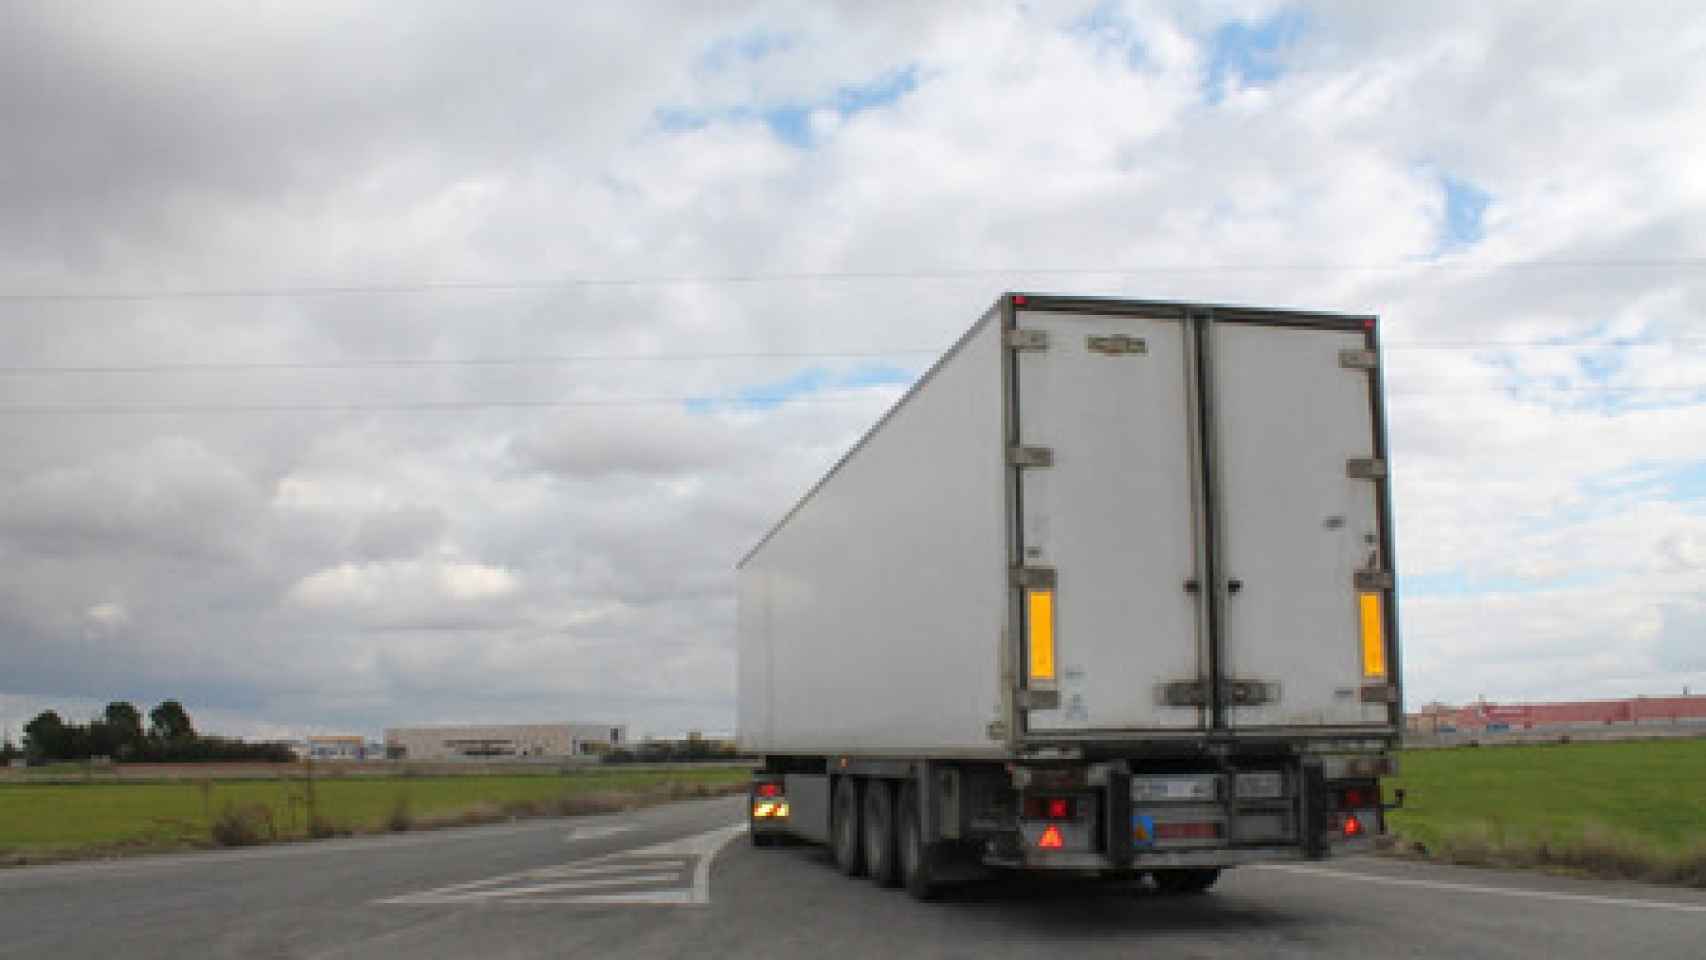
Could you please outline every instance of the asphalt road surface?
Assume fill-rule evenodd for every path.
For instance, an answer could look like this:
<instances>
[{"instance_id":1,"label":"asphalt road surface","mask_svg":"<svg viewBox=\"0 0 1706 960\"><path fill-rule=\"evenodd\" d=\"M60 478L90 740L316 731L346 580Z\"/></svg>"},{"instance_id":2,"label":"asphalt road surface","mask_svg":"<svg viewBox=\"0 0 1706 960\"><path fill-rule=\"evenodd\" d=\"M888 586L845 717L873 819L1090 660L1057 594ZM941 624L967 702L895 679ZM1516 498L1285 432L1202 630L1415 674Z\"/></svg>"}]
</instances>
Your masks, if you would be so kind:
<instances>
[{"instance_id":1,"label":"asphalt road surface","mask_svg":"<svg viewBox=\"0 0 1706 960\"><path fill-rule=\"evenodd\" d=\"M1129 884L998 876L970 884L946 902L926 903L837 874L817 847L754 848L746 841L738 796L655 808L625 817L536 820L488 827L184 855L0 870L0 957L387 957L496 959L510 957L1034 957L1040 955L1218 957L1226 956L1576 958L1706 956L1706 892L1364 859L1234 870L1208 895L1168 898Z\"/></svg>"}]
</instances>

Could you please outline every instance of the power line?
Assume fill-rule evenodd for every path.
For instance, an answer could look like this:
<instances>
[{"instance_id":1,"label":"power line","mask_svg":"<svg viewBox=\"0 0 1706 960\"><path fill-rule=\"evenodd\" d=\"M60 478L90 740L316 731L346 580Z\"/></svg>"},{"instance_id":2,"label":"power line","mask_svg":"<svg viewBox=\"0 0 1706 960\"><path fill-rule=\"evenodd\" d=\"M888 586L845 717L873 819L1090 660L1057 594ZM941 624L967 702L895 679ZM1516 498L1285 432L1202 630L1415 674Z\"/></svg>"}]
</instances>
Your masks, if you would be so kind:
<instances>
[{"instance_id":1,"label":"power line","mask_svg":"<svg viewBox=\"0 0 1706 960\"><path fill-rule=\"evenodd\" d=\"M621 397L593 399L517 399L409 401L298 402L294 401L98 403L71 402L29 403L0 403L0 415L59 415L238 414L289 412L446 412L497 409L609 408L655 406L683 406L709 412L761 411L775 407L829 403L852 403L874 399L870 392L839 392L784 396L724 396L700 395ZM1430 389L1388 391L1390 397L1461 396L1465 390L1484 389L1515 392L1514 400L1542 399L1544 394L1571 394L1581 397L1611 396L1638 399L1706 396L1706 386L1667 388L1476 384L1455 388L1447 384ZM898 388L902 384L873 385Z\"/></svg>"},{"instance_id":2,"label":"power line","mask_svg":"<svg viewBox=\"0 0 1706 960\"><path fill-rule=\"evenodd\" d=\"M12 291L0 293L0 303L105 302L396 295L459 292L547 292L596 287L638 287L684 285L708 286L827 281L907 281L981 279L990 277L1109 276L1280 273L1338 273L1404 271L1469 271L1555 269L1579 270L1696 268L1706 266L1706 257L1671 258L1604 258L1483 261L1462 260L1373 263L1171 264L1077 268L980 268L895 271L802 271L792 272L568 277L552 280L431 280L388 283L96 291Z\"/></svg>"},{"instance_id":3,"label":"power line","mask_svg":"<svg viewBox=\"0 0 1706 960\"><path fill-rule=\"evenodd\" d=\"M170 374L176 373L344 370L490 368L569 365L590 362L703 361L757 359L871 359L895 357L937 357L945 348L908 347L889 349L826 351L756 351L632 353L594 353L472 358L382 358L359 360L262 361L192 361L137 364L43 365L0 366L0 377L26 377L68 375ZM1675 346L1706 346L1706 337L1682 337L1660 340L1571 343L1552 341L1465 340L1392 342L1382 346L1386 351L1535 349L1552 348L1582 349L1669 348Z\"/></svg>"},{"instance_id":4,"label":"power line","mask_svg":"<svg viewBox=\"0 0 1706 960\"><path fill-rule=\"evenodd\" d=\"M0 403L0 414L134 414L316 412L456 411L460 410L507 409L600 408L669 405L699 407L708 412L764 410L778 406L823 403L850 403L873 399L871 394L823 394L779 397L656 396L597 399L516 399L324 403L315 402L125 403Z\"/></svg>"},{"instance_id":5,"label":"power line","mask_svg":"<svg viewBox=\"0 0 1706 960\"><path fill-rule=\"evenodd\" d=\"M563 365L590 362L617 362L749 359L852 359L940 355L943 348L902 348L885 350L845 351L764 351L637 353L597 353L475 358L387 358L339 361L238 361L170 362L123 365L0 366L0 376L34 376L100 374L157 374L161 373L400 369L543 366Z\"/></svg>"}]
</instances>

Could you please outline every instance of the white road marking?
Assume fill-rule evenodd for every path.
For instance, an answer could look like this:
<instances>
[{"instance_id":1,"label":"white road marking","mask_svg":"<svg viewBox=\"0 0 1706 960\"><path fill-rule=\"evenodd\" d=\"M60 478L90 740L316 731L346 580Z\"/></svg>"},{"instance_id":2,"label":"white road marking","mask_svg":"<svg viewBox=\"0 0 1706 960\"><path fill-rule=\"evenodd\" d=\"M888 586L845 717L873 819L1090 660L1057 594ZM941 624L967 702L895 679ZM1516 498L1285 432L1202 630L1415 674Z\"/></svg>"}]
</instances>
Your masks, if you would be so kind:
<instances>
[{"instance_id":1,"label":"white road marking","mask_svg":"<svg viewBox=\"0 0 1706 960\"><path fill-rule=\"evenodd\" d=\"M566 842L600 839L631 831L635 827L631 824L609 823L605 824L579 825L574 827L563 837Z\"/></svg>"},{"instance_id":2,"label":"white road marking","mask_svg":"<svg viewBox=\"0 0 1706 960\"><path fill-rule=\"evenodd\" d=\"M559 865L529 870L382 899L376 903L416 905L463 905L483 903L704 905L710 903L709 878L712 860L727 843L748 830L745 821L676 840Z\"/></svg>"},{"instance_id":3,"label":"white road marking","mask_svg":"<svg viewBox=\"0 0 1706 960\"><path fill-rule=\"evenodd\" d=\"M1706 913L1706 903L1696 904L1515 888L1509 888L1373 874L1309 866L1267 864L1252 868L1381 884L1452 892L1565 902L1570 902L1689 913Z\"/></svg>"}]
</instances>

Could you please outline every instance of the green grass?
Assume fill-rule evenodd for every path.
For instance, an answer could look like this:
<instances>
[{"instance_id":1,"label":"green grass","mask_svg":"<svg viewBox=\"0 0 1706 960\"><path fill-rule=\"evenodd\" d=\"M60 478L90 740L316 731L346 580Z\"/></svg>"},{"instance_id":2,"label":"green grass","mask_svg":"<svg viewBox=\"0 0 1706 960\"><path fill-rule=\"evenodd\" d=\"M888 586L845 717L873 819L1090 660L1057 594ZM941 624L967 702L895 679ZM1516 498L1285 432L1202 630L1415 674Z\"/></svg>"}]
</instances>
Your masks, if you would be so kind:
<instances>
[{"instance_id":1,"label":"green grass","mask_svg":"<svg viewBox=\"0 0 1706 960\"><path fill-rule=\"evenodd\" d=\"M1406 808L1389 814L1389 825L1405 848L1457 863L1563 867L1603 875L1706 884L1706 739L1627 742L1596 742L1407 751L1400 758L1402 776L1388 780L1389 787L1406 789Z\"/></svg>"},{"instance_id":2,"label":"green grass","mask_svg":"<svg viewBox=\"0 0 1706 960\"><path fill-rule=\"evenodd\" d=\"M749 771L736 767L686 767L666 770L602 770L561 774L315 778L311 789L303 779L117 783L0 783L0 853L14 860L214 844L214 823L233 813L246 824L247 840L298 839L314 833L356 833L498 819L509 816L609 811L660 800L717 793L738 788L749 780Z\"/></svg>"}]
</instances>

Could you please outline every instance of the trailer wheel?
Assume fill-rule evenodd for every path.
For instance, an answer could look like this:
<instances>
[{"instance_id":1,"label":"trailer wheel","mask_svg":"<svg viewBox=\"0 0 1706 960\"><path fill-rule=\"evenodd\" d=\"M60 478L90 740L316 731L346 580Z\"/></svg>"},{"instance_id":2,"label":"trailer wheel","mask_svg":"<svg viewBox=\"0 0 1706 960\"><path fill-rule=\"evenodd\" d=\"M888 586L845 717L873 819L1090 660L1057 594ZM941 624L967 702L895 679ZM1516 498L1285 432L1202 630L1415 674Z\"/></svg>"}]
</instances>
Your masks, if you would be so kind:
<instances>
[{"instance_id":1,"label":"trailer wheel","mask_svg":"<svg viewBox=\"0 0 1706 960\"><path fill-rule=\"evenodd\" d=\"M902 787L897 815L898 831L897 844L897 860L901 881L910 895L916 899L926 901L935 899L940 895L941 887L934 874L934 849L924 841L918 810L918 790L915 783L909 781Z\"/></svg>"},{"instance_id":2,"label":"trailer wheel","mask_svg":"<svg viewBox=\"0 0 1706 960\"><path fill-rule=\"evenodd\" d=\"M1216 868L1203 868L1199 869L1156 870L1152 876L1158 891L1169 895L1200 894L1205 892L1214 885L1220 874L1220 870Z\"/></svg>"},{"instance_id":3,"label":"trailer wheel","mask_svg":"<svg viewBox=\"0 0 1706 960\"><path fill-rule=\"evenodd\" d=\"M898 886L900 876L897 864L894 795L893 787L887 780L871 779L864 787L863 829L864 837L864 854L867 873L876 885L886 887Z\"/></svg>"},{"instance_id":4,"label":"trailer wheel","mask_svg":"<svg viewBox=\"0 0 1706 960\"><path fill-rule=\"evenodd\" d=\"M860 801L858 780L851 776L844 776L839 778L836 784L833 802L833 855L837 867L847 876L857 876L863 872L864 866L860 826Z\"/></svg>"}]
</instances>

